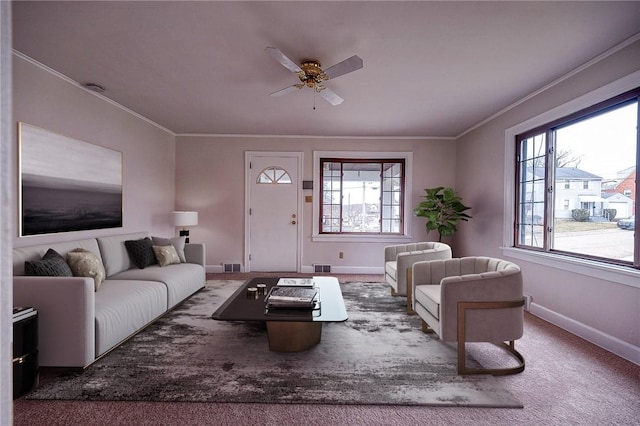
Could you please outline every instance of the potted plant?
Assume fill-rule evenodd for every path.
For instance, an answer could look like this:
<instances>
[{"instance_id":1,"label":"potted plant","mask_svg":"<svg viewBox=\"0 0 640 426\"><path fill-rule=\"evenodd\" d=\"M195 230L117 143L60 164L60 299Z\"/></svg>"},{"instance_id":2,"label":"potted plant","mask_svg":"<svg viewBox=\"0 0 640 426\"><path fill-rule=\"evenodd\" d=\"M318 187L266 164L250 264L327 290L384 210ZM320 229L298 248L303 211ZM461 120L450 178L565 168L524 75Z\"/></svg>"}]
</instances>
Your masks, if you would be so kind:
<instances>
[{"instance_id":1,"label":"potted plant","mask_svg":"<svg viewBox=\"0 0 640 426\"><path fill-rule=\"evenodd\" d=\"M457 230L456 224L460 221L467 221L472 217L464 212L471 208L462 203L461 197L458 196L453 189L445 187L425 188L424 201L420 202L414 210L414 215L426 218L426 227L427 233L435 229L439 234L439 242L441 242L443 236L452 236Z\"/></svg>"}]
</instances>

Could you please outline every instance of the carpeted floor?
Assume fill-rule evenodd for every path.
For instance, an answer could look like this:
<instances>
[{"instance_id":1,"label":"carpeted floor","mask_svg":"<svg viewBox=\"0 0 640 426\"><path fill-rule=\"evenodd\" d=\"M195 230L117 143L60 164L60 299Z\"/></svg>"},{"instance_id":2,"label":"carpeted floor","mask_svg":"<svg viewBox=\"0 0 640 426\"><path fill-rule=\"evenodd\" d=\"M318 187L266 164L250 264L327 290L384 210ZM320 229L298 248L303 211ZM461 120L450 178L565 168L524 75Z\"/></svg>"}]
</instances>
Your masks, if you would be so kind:
<instances>
[{"instance_id":1,"label":"carpeted floor","mask_svg":"<svg viewBox=\"0 0 640 426\"><path fill-rule=\"evenodd\" d=\"M65 426L72 425L95 426L132 425L141 426L207 425L244 426L262 425L269 426L297 425L330 426L361 425L382 426L415 424L457 426L476 425L488 426L503 425L637 425L640 408L640 367L528 313L525 313L525 334L516 344L527 360L526 370L521 374L497 378L499 382L525 403L523 409L513 409L387 405L206 403L67 400L30 400L22 397L14 401L14 426ZM367 277L363 276L341 275L340 281L383 281L382 275ZM209 274L208 279L247 279L249 275ZM474 356L481 358L482 353L474 352Z\"/></svg>"},{"instance_id":2,"label":"carpeted floor","mask_svg":"<svg viewBox=\"0 0 640 426\"><path fill-rule=\"evenodd\" d=\"M410 405L521 408L522 404L492 376L457 376L455 346L443 343L436 336L421 333L419 317L406 315L404 298L390 298L388 287L381 283L348 282L341 285L349 317L345 323L325 323L321 343L310 350L297 353L275 353L269 351L264 323L226 322L212 320L209 315L243 282L238 280L208 281L207 287L178 308L86 370L79 372L68 372L48 382L29 395L27 399L62 400L183 402L229 402L262 403Z\"/></svg>"}]
</instances>

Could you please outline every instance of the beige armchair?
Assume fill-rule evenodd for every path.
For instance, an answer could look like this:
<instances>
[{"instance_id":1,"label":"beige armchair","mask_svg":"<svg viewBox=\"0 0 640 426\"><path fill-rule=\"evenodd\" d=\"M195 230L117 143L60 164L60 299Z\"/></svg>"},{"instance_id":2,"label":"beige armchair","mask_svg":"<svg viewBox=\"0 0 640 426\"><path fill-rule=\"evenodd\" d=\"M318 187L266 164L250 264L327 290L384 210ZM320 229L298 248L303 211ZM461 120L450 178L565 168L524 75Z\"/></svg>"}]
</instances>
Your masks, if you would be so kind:
<instances>
[{"instance_id":1,"label":"beige armchair","mask_svg":"<svg viewBox=\"0 0 640 426\"><path fill-rule=\"evenodd\" d=\"M413 313L411 299L412 299L410 281L408 277L411 273L411 267L415 262L422 261L442 259L450 259L452 256L451 248L447 244L436 242L420 242L400 245L394 245L385 247L385 280L391 287L391 294L394 296L407 296L407 313Z\"/></svg>"},{"instance_id":2,"label":"beige armchair","mask_svg":"<svg viewBox=\"0 0 640 426\"><path fill-rule=\"evenodd\" d=\"M524 317L523 308L524 302L521 270L516 264L499 259L486 257L465 257L446 260L427 261L414 263L412 267L413 308L423 321L423 332L434 331L444 342L458 342L458 374L483 374L504 375L522 372L525 367L525 361L522 355L515 350L514 341L522 337ZM465 342L489 342L495 344L511 353L519 362L518 366L512 368L494 369L470 369L465 366Z\"/></svg>"}]
</instances>

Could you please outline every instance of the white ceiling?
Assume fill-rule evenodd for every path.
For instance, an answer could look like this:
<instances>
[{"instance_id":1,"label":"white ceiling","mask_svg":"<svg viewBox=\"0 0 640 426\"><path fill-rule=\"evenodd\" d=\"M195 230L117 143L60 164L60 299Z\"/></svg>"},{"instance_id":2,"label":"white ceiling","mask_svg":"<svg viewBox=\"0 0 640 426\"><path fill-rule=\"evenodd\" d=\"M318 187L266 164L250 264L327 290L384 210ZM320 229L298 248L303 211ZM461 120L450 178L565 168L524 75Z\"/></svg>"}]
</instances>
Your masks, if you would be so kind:
<instances>
[{"instance_id":1,"label":"white ceiling","mask_svg":"<svg viewBox=\"0 0 640 426\"><path fill-rule=\"evenodd\" d=\"M14 49L80 83L94 82L106 87L105 96L176 133L350 136L414 136L453 137L640 32L640 2L355 2L275 2L267 1L195 2L185 1L163 2L21 2L13 2ZM297 82L297 77L273 60L263 49L274 45L296 62L309 57L318 58L326 68L355 54L363 59L365 68L329 81L327 85L346 100L339 106L331 106L307 87L279 98L268 94Z\"/></svg>"}]
</instances>

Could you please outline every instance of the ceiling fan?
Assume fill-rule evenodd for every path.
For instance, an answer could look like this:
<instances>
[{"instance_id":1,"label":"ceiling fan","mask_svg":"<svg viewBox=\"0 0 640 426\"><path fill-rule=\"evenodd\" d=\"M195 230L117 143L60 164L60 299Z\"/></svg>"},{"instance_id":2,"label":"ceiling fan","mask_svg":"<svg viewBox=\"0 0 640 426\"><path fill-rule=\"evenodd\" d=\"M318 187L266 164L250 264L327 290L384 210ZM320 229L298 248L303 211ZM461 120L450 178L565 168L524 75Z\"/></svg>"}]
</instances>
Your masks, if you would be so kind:
<instances>
[{"instance_id":1,"label":"ceiling fan","mask_svg":"<svg viewBox=\"0 0 640 426\"><path fill-rule=\"evenodd\" d=\"M266 51L277 61L290 71L296 73L301 82L269 94L275 97L284 95L307 86L313 89L328 102L334 106L342 103L345 100L323 84L327 80L336 78L343 75L357 70L363 68L363 62L361 58L355 55L328 68L329 69L323 70L319 61L315 59L304 59L299 66L285 55L278 49L274 47L266 47Z\"/></svg>"}]
</instances>

